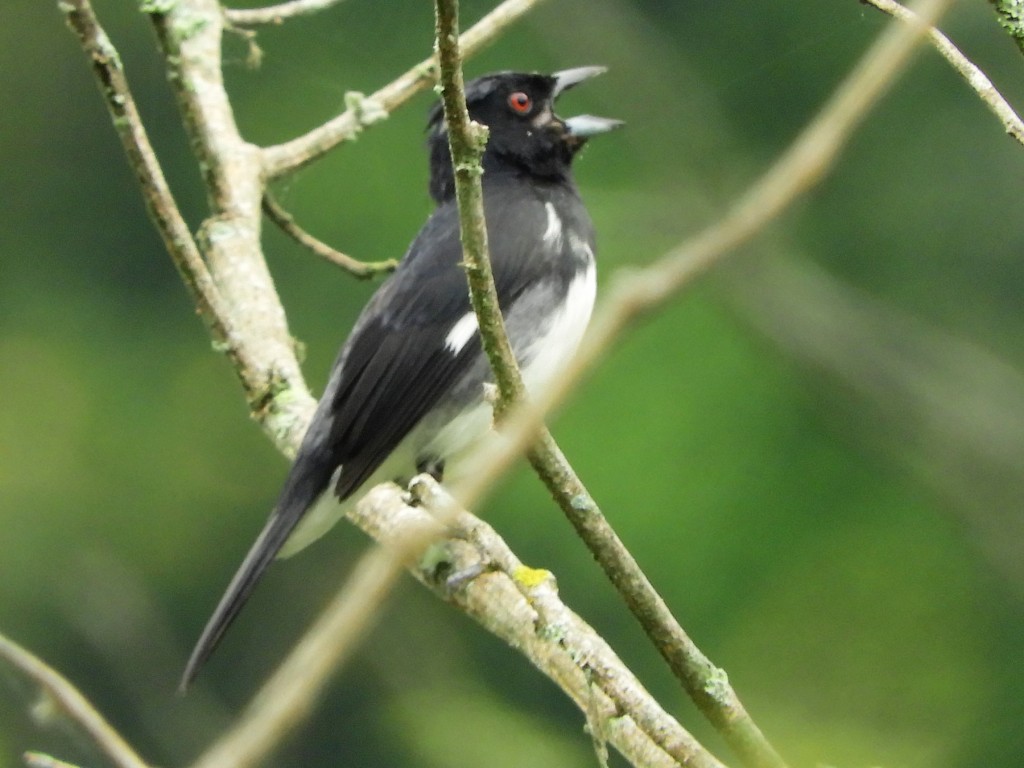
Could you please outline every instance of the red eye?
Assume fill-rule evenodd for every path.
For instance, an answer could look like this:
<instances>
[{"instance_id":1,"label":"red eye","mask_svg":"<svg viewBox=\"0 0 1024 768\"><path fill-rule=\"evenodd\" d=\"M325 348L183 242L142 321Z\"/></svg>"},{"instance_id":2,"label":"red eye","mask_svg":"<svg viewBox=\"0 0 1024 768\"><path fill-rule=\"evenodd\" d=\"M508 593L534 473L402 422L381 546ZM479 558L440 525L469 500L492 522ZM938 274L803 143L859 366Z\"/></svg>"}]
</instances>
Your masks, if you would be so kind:
<instances>
[{"instance_id":1,"label":"red eye","mask_svg":"<svg viewBox=\"0 0 1024 768\"><path fill-rule=\"evenodd\" d=\"M520 91L509 94L508 103L512 110L520 114L525 114L532 108L532 101L528 94Z\"/></svg>"}]
</instances>

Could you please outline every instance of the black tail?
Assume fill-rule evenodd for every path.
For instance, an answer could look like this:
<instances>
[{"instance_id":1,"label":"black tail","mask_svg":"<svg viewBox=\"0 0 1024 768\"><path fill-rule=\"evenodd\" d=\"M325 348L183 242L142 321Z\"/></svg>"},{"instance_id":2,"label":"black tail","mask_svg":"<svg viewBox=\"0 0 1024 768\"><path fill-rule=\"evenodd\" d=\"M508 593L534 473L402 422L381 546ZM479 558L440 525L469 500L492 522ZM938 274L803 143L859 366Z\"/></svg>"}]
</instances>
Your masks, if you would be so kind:
<instances>
[{"instance_id":1,"label":"black tail","mask_svg":"<svg viewBox=\"0 0 1024 768\"><path fill-rule=\"evenodd\" d=\"M263 575L309 508L328 486L332 469L328 463L301 453L292 468L276 507L236 573L204 629L188 661L179 686L179 692L184 693L242 608Z\"/></svg>"},{"instance_id":2,"label":"black tail","mask_svg":"<svg viewBox=\"0 0 1024 768\"><path fill-rule=\"evenodd\" d=\"M231 624L294 527L296 520L286 528L281 517L275 510L236 573L204 629L189 659L179 686L179 691L184 693L204 663L212 653Z\"/></svg>"}]
</instances>

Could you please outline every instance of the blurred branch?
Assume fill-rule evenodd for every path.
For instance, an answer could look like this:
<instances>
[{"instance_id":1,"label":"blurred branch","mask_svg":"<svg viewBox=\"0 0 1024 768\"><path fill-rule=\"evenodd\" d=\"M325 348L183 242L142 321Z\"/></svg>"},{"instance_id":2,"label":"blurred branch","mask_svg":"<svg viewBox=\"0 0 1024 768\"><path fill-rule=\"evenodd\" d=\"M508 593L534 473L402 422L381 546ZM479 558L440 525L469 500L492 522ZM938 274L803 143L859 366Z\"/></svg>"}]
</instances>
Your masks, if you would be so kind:
<instances>
[{"instance_id":1,"label":"blurred branch","mask_svg":"<svg viewBox=\"0 0 1024 768\"><path fill-rule=\"evenodd\" d=\"M430 56L414 66L387 85L368 96L356 93L346 94L346 111L302 136L288 142L264 148L262 155L264 173L267 178L274 178L293 171L313 161L340 143L353 138L366 126L386 118L388 114L417 93L434 84L437 78L436 57ZM536 5L541 0L505 0L464 33L459 40L464 56L472 55L496 38L507 27Z\"/></svg>"},{"instance_id":2,"label":"blurred branch","mask_svg":"<svg viewBox=\"0 0 1024 768\"><path fill-rule=\"evenodd\" d=\"M238 334L229 340L253 355L253 371L240 370L256 416L281 450L292 451L313 407L295 360L284 316L259 249L259 209L266 178L286 172L312 160L431 81L432 58L367 99L353 96L347 113L296 141L261 151L239 137L221 78L220 38L224 19L214 0L182 0L144 5L153 19L187 128L209 190L211 214L203 226L201 240L210 275L220 289L228 316L238 319ZM636 276L619 281L570 370L532 406L520 407L506 420L505 441L475 459L483 469L455 490L461 503L478 499L536 437L545 412L563 399L630 321L657 308L730 249L743 242L825 173L852 129L904 61L921 29L915 24L888 31L818 117L778 163L719 221ZM233 743L249 761L267 753L288 727L308 711L338 658L363 634L400 569L437 533L432 526L428 533L401 534L400 545L388 550L375 549L361 561L358 581L348 586L350 596L337 602L345 609L325 614L251 706L246 718L196 764L211 766ZM506 2L486 19L505 25L534 3ZM936 0L918 5L929 24L942 3ZM481 31L479 43L501 28ZM260 728L259 712L273 713ZM495 18L499 11L510 14L503 22ZM71 9L85 7L86 0L78 0ZM469 31L463 38L464 47L470 49ZM306 680L303 691L292 687ZM235 759L225 765L247 765Z\"/></svg>"},{"instance_id":3,"label":"blurred branch","mask_svg":"<svg viewBox=\"0 0 1024 768\"><path fill-rule=\"evenodd\" d=\"M933 27L928 30L929 38L936 49L957 71L975 91L989 109L1002 123L1007 134L1019 143L1024 144L1024 123L1011 106L995 87L983 71L974 64L940 31ZM908 22L914 21L914 14L909 10L894 0L862 0L887 14ZM1019 12L1024 13L1024 4L1014 3ZM1019 45L1023 38L1017 38Z\"/></svg>"},{"instance_id":4,"label":"blurred branch","mask_svg":"<svg viewBox=\"0 0 1024 768\"><path fill-rule=\"evenodd\" d=\"M746 710L730 683L725 670L717 667L700 650L681 626L628 549L618 536L552 437L545 431L528 453L530 462L624 601L693 701L719 732L745 765L762 768L786 766L783 761Z\"/></svg>"},{"instance_id":5,"label":"blurred branch","mask_svg":"<svg viewBox=\"0 0 1024 768\"><path fill-rule=\"evenodd\" d=\"M1014 40L1020 50L1024 54L1024 5L1018 0L990 0L995 10L1001 26L1007 31Z\"/></svg>"},{"instance_id":6,"label":"blurred branch","mask_svg":"<svg viewBox=\"0 0 1024 768\"><path fill-rule=\"evenodd\" d=\"M0 656L41 688L44 698L45 707L53 706L83 729L92 741L111 761L118 768L148 768L148 766L70 681L40 659L5 636L0 635Z\"/></svg>"},{"instance_id":7,"label":"blurred branch","mask_svg":"<svg viewBox=\"0 0 1024 768\"><path fill-rule=\"evenodd\" d=\"M606 299L580 350L551 388L506 421L503 445L480 457L479 472L466 472L470 479L456 490L455 495L466 506L493 481L492 473L502 472L513 455L529 446L542 426L543 415L561 402L632 321L662 305L727 253L750 238L825 174L834 162L850 133L895 77L925 29L922 23L887 29L829 101L786 152L722 218L645 269L620 279ZM716 716L729 716L734 695L723 676L687 641L667 641L659 647L678 677L691 687L697 682ZM585 514L594 508L590 496L571 497L570 505L579 523L587 523ZM918 14L930 24L948 3L941 0L918 3ZM753 756L751 746L742 744L742 730L734 734L745 756L770 760L770 753ZM568 475L551 483L561 495L573 487ZM661 633L648 617L662 614L655 602L652 614L640 611L641 621ZM613 581L628 582L624 574L615 574Z\"/></svg>"},{"instance_id":8,"label":"blurred branch","mask_svg":"<svg viewBox=\"0 0 1024 768\"><path fill-rule=\"evenodd\" d=\"M290 1L260 8L247 9L223 8L224 17L230 24L245 26L268 24L281 24L286 20L297 16L311 14L328 8L341 2L341 0L290 0Z\"/></svg>"},{"instance_id":9,"label":"blurred branch","mask_svg":"<svg viewBox=\"0 0 1024 768\"><path fill-rule=\"evenodd\" d=\"M721 764L657 704L599 636L558 600L550 577L535 580L492 529L461 509L429 477L421 476L412 485L420 505L410 505L395 485L380 485L363 498L349 518L382 545L372 549L360 559L352 576L247 708L239 723L193 764L192 768L241 768L257 763L294 724L309 711L336 669L371 625L388 590L404 566L442 598L454 604L527 658L571 697L586 715L596 706L604 718L609 741L637 766L687 765L696 768L722 768ZM446 573L485 570L484 575L460 583L454 592L444 579ZM448 525L454 525L458 537L433 546L429 557L419 556L427 545L438 540Z\"/></svg>"},{"instance_id":10,"label":"blurred branch","mask_svg":"<svg viewBox=\"0 0 1024 768\"><path fill-rule=\"evenodd\" d=\"M537 442L528 453L532 465L657 648L664 654L688 693L739 756L750 768L779 768L785 764L750 717L732 688L724 671L715 667L690 639L609 523L549 432L541 424ZM494 409L499 420L514 404L526 401L526 390L504 326L489 260L481 181L481 160L486 142L486 130L470 120L466 106L459 45L457 0L436 0L436 34L442 96L454 174L466 272L480 333L500 394ZM678 649L686 665L671 664L675 657L664 649Z\"/></svg>"},{"instance_id":11,"label":"blurred branch","mask_svg":"<svg viewBox=\"0 0 1024 768\"><path fill-rule=\"evenodd\" d=\"M920 0L915 5L916 21L905 25L889 25L823 107L776 162L714 223L674 248L644 269L617 276L580 349L553 384L530 409L535 419L562 401L588 371L597 363L612 343L630 324L662 306L731 251L746 242L829 172L852 132L894 80L922 36L951 0Z\"/></svg>"},{"instance_id":12,"label":"blurred branch","mask_svg":"<svg viewBox=\"0 0 1024 768\"><path fill-rule=\"evenodd\" d=\"M335 249L310 234L295 223L294 217L283 208L269 191L264 192L262 203L263 211L282 231L315 254L338 266L358 279L368 279L385 272L391 272L397 267L398 261L393 259L377 262L362 262Z\"/></svg>"},{"instance_id":13,"label":"blurred branch","mask_svg":"<svg viewBox=\"0 0 1024 768\"><path fill-rule=\"evenodd\" d=\"M79 766L58 759L50 755L40 752L30 751L23 754L23 760L29 768L79 768Z\"/></svg>"},{"instance_id":14,"label":"blurred branch","mask_svg":"<svg viewBox=\"0 0 1024 768\"><path fill-rule=\"evenodd\" d=\"M982 347L844 284L810 262L796 263L789 259L745 260L729 278L733 296L750 323L801 364L838 382L843 393L839 403L827 405L829 415L844 421L844 406L853 400L856 416L845 420L873 451L880 449L951 502L943 505L971 532L978 549L1019 599L1024 596L1024 451L1024 373Z\"/></svg>"}]
</instances>

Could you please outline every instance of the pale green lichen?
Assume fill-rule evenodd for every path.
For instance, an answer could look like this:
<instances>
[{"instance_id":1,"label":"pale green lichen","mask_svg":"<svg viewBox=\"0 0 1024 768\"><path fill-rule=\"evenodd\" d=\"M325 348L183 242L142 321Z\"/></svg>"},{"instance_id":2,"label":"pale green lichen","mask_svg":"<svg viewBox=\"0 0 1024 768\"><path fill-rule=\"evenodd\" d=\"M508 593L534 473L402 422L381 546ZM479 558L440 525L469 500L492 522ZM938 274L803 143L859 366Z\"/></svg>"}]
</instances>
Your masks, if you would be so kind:
<instances>
[{"instance_id":1,"label":"pale green lichen","mask_svg":"<svg viewBox=\"0 0 1024 768\"><path fill-rule=\"evenodd\" d=\"M595 505L592 498L585 494L577 494L570 498L570 506L575 510L579 512L591 513L595 511Z\"/></svg>"},{"instance_id":2,"label":"pale green lichen","mask_svg":"<svg viewBox=\"0 0 1024 768\"><path fill-rule=\"evenodd\" d=\"M708 678L703 687L704 691L716 701L721 702L725 702L729 697L730 688L727 672L723 669L714 666L711 671Z\"/></svg>"},{"instance_id":3,"label":"pale green lichen","mask_svg":"<svg viewBox=\"0 0 1024 768\"><path fill-rule=\"evenodd\" d=\"M544 624L538 631L538 636L543 640L553 642L559 644L563 644L568 634L567 628L561 624L557 623Z\"/></svg>"},{"instance_id":4,"label":"pale green lichen","mask_svg":"<svg viewBox=\"0 0 1024 768\"><path fill-rule=\"evenodd\" d=\"M420 571L435 574L440 570L450 565L451 561L451 554L446 542L438 542L427 547L420 559L418 565Z\"/></svg>"},{"instance_id":5,"label":"pale green lichen","mask_svg":"<svg viewBox=\"0 0 1024 768\"><path fill-rule=\"evenodd\" d=\"M367 126L384 120L389 117L389 113L379 101L373 99L358 91L347 91L344 96L345 107L354 114L359 126Z\"/></svg>"},{"instance_id":6,"label":"pale green lichen","mask_svg":"<svg viewBox=\"0 0 1024 768\"><path fill-rule=\"evenodd\" d=\"M189 39L200 32L207 26L208 20L204 17L198 14L177 13L174 16L172 27L172 32L177 42L180 43Z\"/></svg>"},{"instance_id":7,"label":"pale green lichen","mask_svg":"<svg viewBox=\"0 0 1024 768\"><path fill-rule=\"evenodd\" d=\"M1024 52L1024 0L992 0L1000 24L1014 39L1020 49Z\"/></svg>"},{"instance_id":8,"label":"pale green lichen","mask_svg":"<svg viewBox=\"0 0 1024 768\"><path fill-rule=\"evenodd\" d=\"M176 5L176 0L140 0L139 9L142 13L153 14L166 14L172 11Z\"/></svg>"}]
</instances>

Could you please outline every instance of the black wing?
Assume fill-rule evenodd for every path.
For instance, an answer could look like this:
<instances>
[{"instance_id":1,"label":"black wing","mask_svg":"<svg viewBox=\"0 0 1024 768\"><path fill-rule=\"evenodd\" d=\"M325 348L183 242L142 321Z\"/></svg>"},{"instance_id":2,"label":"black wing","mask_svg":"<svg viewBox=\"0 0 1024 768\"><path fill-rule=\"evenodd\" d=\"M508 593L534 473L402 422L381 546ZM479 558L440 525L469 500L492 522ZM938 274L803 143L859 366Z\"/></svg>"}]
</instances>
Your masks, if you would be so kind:
<instances>
[{"instance_id":1,"label":"black wing","mask_svg":"<svg viewBox=\"0 0 1024 768\"><path fill-rule=\"evenodd\" d=\"M455 202L442 203L422 229L395 274L370 299L336 361L325 390L273 512L239 568L205 628L187 664L180 687L185 690L205 662L307 510L325 490L338 467L342 468L335 491L342 500L356 491L441 397L467 372L482 353L478 333L454 355L444 344L450 329L470 310ZM533 281L547 274L550 259L537 251L538 238L523 235L543 231L545 213L542 204L511 205L496 195L486 196L492 262L500 302L505 312ZM507 237L495 237L493 233L512 233Z\"/></svg>"}]
</instances>

